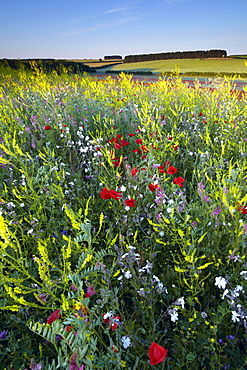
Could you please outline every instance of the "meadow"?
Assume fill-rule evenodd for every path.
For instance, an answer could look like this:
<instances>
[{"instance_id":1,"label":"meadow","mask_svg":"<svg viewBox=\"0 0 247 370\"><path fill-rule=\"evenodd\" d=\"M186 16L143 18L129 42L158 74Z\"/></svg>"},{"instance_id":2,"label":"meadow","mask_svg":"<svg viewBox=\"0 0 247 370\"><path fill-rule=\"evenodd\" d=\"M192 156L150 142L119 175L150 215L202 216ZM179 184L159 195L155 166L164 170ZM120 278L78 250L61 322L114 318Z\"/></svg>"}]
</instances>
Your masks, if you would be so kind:
<instances>
[{"instance_id":1,"label":"meadow","mask_svg":"<svg viewBox=\"0 0 247 370\"><path fill-rule=\"evenodd\" d=\"M1 368L6 370L105 369L147 370L152 369L199 369L238 370L247 368L247 263L246 258L247 236L247 197L246 193L247 169L247 94L234 91L229 80L214 80L209 89L196 83L193 89L186 86L179 77L170 81L161 78L155 83L135 82L130 75L122 74L116 78L97 79L90 75L45 74L38 68L32 72L8 70L0 73L0 267L0 350Z\"/></svg>"},{"instance_id":2,"label":"meadow","mask_svg":"<svg viewBox=\"0 0 247 370\"><path fill-rule=\"evenodd\" d=\"M134 72L147 71L151 72L154 74L163 74L172 72L175 70L179 70L180 73L185 74L190 74L192 73L197 75L214 74L218 74L239 75L244 74L245 78L247 75L246 59L242 58L227 58L211 59L207 58L205 59L184 59L162 60L142 62L131 63L127 63L106 67L108 68L104 69L112 72L120 71L124 71L134 73Z\"/></svg>"}]
</instances>

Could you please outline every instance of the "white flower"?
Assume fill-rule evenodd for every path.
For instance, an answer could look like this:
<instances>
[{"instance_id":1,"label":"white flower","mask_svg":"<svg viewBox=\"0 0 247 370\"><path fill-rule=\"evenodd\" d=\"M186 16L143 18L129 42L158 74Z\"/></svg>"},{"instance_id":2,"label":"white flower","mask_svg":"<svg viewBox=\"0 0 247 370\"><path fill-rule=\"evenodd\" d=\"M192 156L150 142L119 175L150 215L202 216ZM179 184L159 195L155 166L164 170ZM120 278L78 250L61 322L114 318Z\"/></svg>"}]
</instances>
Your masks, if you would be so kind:
<instances>
[{"instance_id":1,"label":"white flower","mask_svg":"<svg viewBox=\"0 0 247 370\"><path fill-rule=\"evenodd\" d=\"M112 317L113 315L112 311L108 312L107 313L103 315L103 319L106 320Z\"/></svg>"},{"instance_id":2,"label":"white flower","mask_svg":"<svg viewBox=\"0 0 247 370\"><path fill-rule=\"evenodd\" d=\"M229 290L227 289L226 289L223 294L221 298L224 299L227 294L228 294Z\"/></svg>"},{"instance_id":3,"label":"white flower","mask_svg":"<svg viewBox=\"0 0 247 370\"><path fill-rule=\"evenodd\" d=\"M122 185L119 190L122 192L126 191L126 187L123 185Z\"/></svg>"},{"instance_id":4,"label":"white flower","mask_svg":"<svg viewBox=\"0 0 247 370\"><path fill-rule=\"evenodd\" d=\"M223 289L225 289L227 282L228 281L224 278L220 276L221 277L216 277L215 280L215 286L218 286L218 288Z\"/></svg>"},{"instance_id":5,"label":"white flower","mask_svg":"<svg viewBox=\"0 0 247 370\"><path fill-rule=\"evenodd\" d=\"M172 309L171 308L168 312L168 313L171 317L171 321L174 322L176 322L178 319L178 313L176 308Z\"/></svg>"},{"instance_id":6,"label":"white flower","mask_svg":"<svg viewBox=\"0 0 247 370\"><path fill-rule=\"evenodd\" d=\"M234 322L238 322L241 320L239 318L240 314L235 311L232 311L232 321Z\"/></svg>"},{"instance_id":7,"label":"white flower","mask_svg":"<svg viewBox=\"0 0 247 370\"><path fill-rule=\"evenodd\" d=\"M181 305L183 310L184 308L184 303L185 305L184 297L179 298L174 304L177 305Z\"/></svg>"},{"instance_id":8,"label":"white flower","mask_svg":"<svg viewBox=\"0 0 247 370\"><path fill-rule=\"evenodd\" d=\"M124 274L124 275L126 279L130 279L132 277L132 273L128 270L129 271L125 271Z\"/></svg>"},{"instance_id":9,"label":"white flower","mask_svg":"<svg viewBox=\"0 0 247 370\"><path fill-rule=\"evenodd\" d=\"M167 208L167 213L171 213L173 209L170 207Z\"/></svg>"},{"instance_id":10,"label":"white flower","mask_svg":"<svg viewBox=\"0 0 247 370\"><path fill-rule=\"evenodd\" d=\"M123 336L121 339L123 346L125 349L129 347L131 345L131 341L129 337L127 336Z\"/></svg>"}]
</instances>

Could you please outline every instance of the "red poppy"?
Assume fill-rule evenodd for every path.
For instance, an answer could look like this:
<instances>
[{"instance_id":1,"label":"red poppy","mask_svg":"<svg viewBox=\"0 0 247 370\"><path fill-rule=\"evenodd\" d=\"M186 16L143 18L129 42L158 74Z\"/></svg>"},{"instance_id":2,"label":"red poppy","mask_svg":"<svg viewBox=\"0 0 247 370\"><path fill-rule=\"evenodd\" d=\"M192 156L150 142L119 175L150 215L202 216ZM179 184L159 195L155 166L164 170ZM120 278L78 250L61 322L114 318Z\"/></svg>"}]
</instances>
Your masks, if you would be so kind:
<instances>
[{"instance_id":1,"label":"red poppy","mask_svg":"<svg viewBox=\"0 0 247 370\"><path fill-rule=\"evenodd\" d=\"M118 139L116 138L114 138L110 140L112 143L118 143Z\"/></svg>"},{"instance_id":2,"label":"red poppy","mask_svg":"<svg viewBox=\"0 0 247 370\"><path fill-rule=\"evenodd\" d=\"M129 145L129 142L125 140L121 140L121 144L122 146L126 146Z\"/></svg>"},{"instance_id":3,"label":"red poppy","mask_svg":"<svg viewBox=\"0 0 247 370\"><path fill-rule=\"evenodd\" d=\"M119 139L121 139L123 137L119 134L118 134L115 136Z\"/></svg>"},{"instance_id":4,"label":"red poppy","mask_svg":"<svg viewBox=\"0 0 247 370\"><path fill-rule=\"evenodd\" d=\"M238 208L238 212L239 211L243 214L247 214L247 206L241 206Z\"/></svg>"},{"instance_id":5,"label":"red poppy","mask_svg":"<svg viewBox=\"0 0 247 370\"><path fill-rule=\"evenodd\" d=\"M172 175L176 173L177 173L177 168L176 168L172 166L170 166L169 168L168 166L167 173L171 175Z\"/></svg>"},{"instance_id":6,"label":"red poppy","mask_svg":"<svg viewBox=\"0 0 247 370\"><path fill-rule=\"evenodd\" d=\"M115 168L119 167L121 163L119 159L114 160L116 161L112 161L112 162L114 166L114 168Z\"/></svg>"},{"instance_id":7,"label":"red poppy","mask_svg":"<svg viewBox=\"0 0 247 370\"><path fill-rule=\"evenodd\" d=\"M143 143L142 139L136 139L136 143L138 144L142 144Z\"/></svg>"},{"instance_id":8,"label":"red poppy","mask_svg":"<svg viewBox=\"0 0 247 370\"><path fill-rule=\"evenodd\" d=\"M154 192L159 186L160 185L156 184L150 183L148 187L150 191Z\"/></svg>"},{"instance_id":9,"label":"red poppy","mask_svg":"<svg viewBox=\"0 0 247 370\"><path fill-rule=\"evenodd\" d=\"M179 149L179 146L177 145L172 145L172 148L176 151L180 150Z\"/></svg>"},{"instance_id":10,"label":"red poppy","mask_svg":"<svg viewBox=\"0 0 247 370\"><path fill-rule=\"evenodd\" d=\"M176 177L178 178L174 178L173 183L176 184L177 184L181 187L182 187L185 180L181 177Z\"/></svg>"},{"instance_id":11,"label":"red poppy","mask_svg":"<svg viewBox=\"0 0 247 370\"><path fill-rule=\"evenodd\" d=\"M72 328L72 326L66 326L65 329L68 333L70 333Z\"/></svg>"},{"instance_id":12,"label":"red poppy","mask_svg":"<svg viewBox=\"0 0 247 370\"><path fill-rule=\"evenodd\" d=\"M142 145L141 148L143 151L148 152L149 151L147 147L145 146L147 145Z\"/></svg>"},{"instance_id":13,"label":"red poppy","mask_svg":"<svg viewBox=\"0 0 247 370\"><path fill-rule=\"evenodd\" d=\"M114 331L115 331L115 329L119 326L118 322L120 321L120 316L116 316L112 317L112 321L113 320L116 322L109 323L107 324L111 326L111 330Z\"/></svg>"},{"instance_id":14,"label":"red poppy","mask_svg":"<svg viewBox=\"0 0 247 370\"><path fill-rule=\"evenodd\" d=\"M52 127L48 125L43 128L46 130L50 130L51 128Z\"/></svg>"},{"instance_id":15,"label":"red poppy","mask_svg":"<svg viewBox=\"0 0 247 370\"><path fill-rule=\"evenodd\" d=\"M112 198L117 200L118 199L122 197L122 194L119 192L117 192L111 189L103 188L101 192L100 193L101 198L105 200L108 199Z\"/></svg>"},{"instance_id":16,"label":"red poppy","mask_svg":"<svg viewBox=\"0 0 247 370\"><path fill-rule=\"evenodd\" d=\"M48 317L47 322L48 324L52 324L55 320L61 318L61 315L59 314L60 310L58 309L52 313L51 316Z\"/></svg>"},{"instance_id":17,"label":"red poppy","mask_svg":"<svg viewBox=\"0 0 247 370\"><path fill-rule=\"evenodd\" d=\"M148 356L150 360L150 365L155 365L162 362L167 356L168 350L154 342L150 345L148 352Z\"/></svg>"},{"instance_id":18,"label":"red poppy","mask_svg":"<svg viewBox=\"0 0 247 370\"><path fill-rule=\"evenodd\" d=\"M128 132L128 136L132 137L136 135L135 134L129 133Z\"/></svg>"},{"instance_id":19,"label":"red poppy","mask_svg":"<svg viewBox=\"0 0 247 370\"><path fill-rule=\"evenodd\" d=\"M137 174L138 170L137 168L133 168L131 171L132 176L135 176Z\"/></svg>"},{"instance_id":20,"label":"red poppy","mask_svg":"<svg viewBox=\"0 0 247 370\"><path fill-rule=\"evenodd\" d=\"M117 149L117 150L122 148L122 145L121 145L117 143L114 144L115 149Z\"/></svg>"},{"instance_id":21,"label":"red poppy","mask_svg":"<svg viewBox=\"0 0 247 370\"><path fill-rule=\"evenodd\" d=\"M171 164L171 162L170 161L166 161L164 164L168 166L172 165Z\"/></svg>"},{"instance_id":22,"label":"red poppy","mask_svg":"<svg viewBox=\"0 0 247 370\"><path fill-rule=\"evenodd\" d=\"M203 116L203 113L201 112L200 111L199 116Z\"/></svg>"},{"instance_id":23,"label":"red poppy","mask_svg":"<svg viewBox=\"0 0 247 370\"><path fill-rule=\"evenodd\" d=\"M135 200L131 198L132 199L129 199L125 200L124 204L126 205L124 206L134 207L135 205L135 201L137 200Z\"/></svg>"},{"instance_id":24,"label":"red poppy","mask_svg":"<svg viewBox=\"0 0 247 370\"><path fill-rule=\"evenodd\" d=\"M160 174L165 173L164 167L165 166L161 165L158 167L159 171Z\"/></svg>"},{"instance_id":25,"label":"red poppy","mask_svg":"<svg viewBox=\"0 0 247 370\"><path fill-rule=\"evenodd\" d=\"M136 150L132 150L132 152L137 153L139 152L139 149L134 149Z\"/></svg>"}]
</instances>

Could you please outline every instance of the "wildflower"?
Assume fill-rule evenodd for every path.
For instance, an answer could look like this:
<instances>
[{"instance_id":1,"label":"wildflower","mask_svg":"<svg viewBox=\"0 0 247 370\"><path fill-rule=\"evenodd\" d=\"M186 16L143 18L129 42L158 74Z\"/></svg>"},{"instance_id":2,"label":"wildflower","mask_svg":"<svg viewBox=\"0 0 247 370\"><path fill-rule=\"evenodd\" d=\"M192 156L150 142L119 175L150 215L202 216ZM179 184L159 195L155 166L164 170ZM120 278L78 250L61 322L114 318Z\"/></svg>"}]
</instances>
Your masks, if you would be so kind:
<instances>
[{"instance_id":1,"label":"wildflower","mask_svg":"<svg viewBox=\"0 0 247 370\"><path fill-rule=\"evenodd\" d=\"M177 308L173 308L173 309L168 310L168 314L171 316L171 320L172 322L176 322L178 319L178 315Z\"/></svg>"},{"instance_id":2,"label":"wildflower","mask_svg":"<svg viewBox=\"0 0 247 370\"><path fill-rule=\"evenodd\" d=\"M112 331L116 331L114 330L119 326L120 316L117 315L117 316L112 317L112 318L108 324L109 325L110 325Z\"/></svg>"},{"instance_id":3,"label":"wildflower","mask_svg":"<svg viewBox=\"0 0 247 370\"><path fill-rule=\"evenodd\" d=\"M171 175L172 175L176 173L177 173L177 168L176 168L172 166L170 166L169 168L168 166L167 173Z\"/></svg>"},{"instance_id":4,"label":"wildflower","mask_svg":"<svg viewBox=\"0 0 247 370\"><path fill-rule=\"evenodd\" d=\"M50 130L51 128L52 127L48 125L43 128L46 130Z\"/></svg>"},{"instance_id":5,"label":"wildflower","mask_svg":"<svg viewBox=\"0 0 247 370\"><path fill-rule=\"evenodd\" d=\"M121 341L123 345L123 346L126 350L131 344L131 341L129 337L127 336L123 336L121 339Z\"/></svg>"},{"instance_id":6,"label":"wildflower","mask_svg":"<svg viewBox=\"0 0 247 370\"><path fill-rule=\"evenodd\" d=\"M176 300L174 304L177 305L181 305L183 310L184 308L184 303L185 305L184 297L179 298L178 300Z\"/></svg>"},{"instance_id":7,"label":"wildflower","mask_svg":"<svg viewBox=\"0 0 247 370\"><path fill-rule=\"evenodd\" d=\"M101 198L105 200L108 199L112 198L114 199L118 199L122 197L122 194L119 192L117 192L111 189L108 190L107 188L103 188L101 192L100 193Z\"/></svg>"},{"instance_id":8,"label":"wildflower","mask_svg":"<svg viewBox=\"0 0 247 370\"><path fill-rule=\"evenodd\" d=\"M144 152L148 152L149 151L146 145L142 145L141 148ZM142 159L144 159L145 157L143 155ZM144 158L143 158L143 157L144 157Z\"/></svg>"},{"instance_id":9,"label":"wildflower","mask_svg":"<svg viewBox=\"0 0 247 370\"><path fill-rule=\"evenodd\" d=\"M136 139L136 143L138 144L142 144L143 143L142 139Z\"/></svg>"},{"instance_id":10,"label":"wildflower","mask_svg":"<svg viewBox=\"0 0 247 370\"><path fill-rule=\"evenodd\" d=\"M148 356L150 360L150 365L155 365L162 362L167 356L168 350L154 342L153 341L149 348L148 352Z\"/></svg>"},{"instance_id":11,"label":"wildflower","mask_svg":"<svg viewBox=\"0 0 247 370\"><path fill-rule=\"evenodd\" d=\"M4 331L0 332L0 340L4 340L8 338L8 334L6 330L2 330Z\"/></svg>"},{"instance_id":12,"label":"wildflower","mask_svg":"<svg viewBox=\"0 0 247 370\"><path fill-rule=\"evenodd\" d=\"M106 322L104 323L109 322L109 318L113 317L112 316L112 311L108 312L107 313L102 315L103 321Z\"/></svg>"},{"instance_id":13,"label":"wildflower","mask_svg":"<svg viewBox=\"0 0 247 370\"><path fill-rule=\"evenodd\" d=\"M122 146L126 146L129 145L129 142L125 140L121 140L121 144Z\"/></svg>"},{"instance_id":14,"label":"wildflower","mask_svg":"<svg viewBox=\"0 0 247 370\"><path fill-rule=\"evenodd\" d=\"M158 187L159 189L159 185L158 184L150 183L148 187L150 191L154 192Z\"/></svg>"},{"instance_id":15,"label":"wildflower","mask_svg":"<svg viewBox=\"0 0 247 370\"><path fill-rule=\"evenodd\" d=\"M59 314L60 310L58 308L57 310L53 312L51 316L47 319L47 323L50 324L51 324L57 319L61 318L61 315Z\"/></svg>"},{"instance_id":16,"label":"wildflower","mask_svg":"<svg viewBox=\"0 0 247 370\"><path fill-rule=\"evenodd\" d=\"M216 207L214 211L212 212L212 216L216 216L223 211L219 208L221 207Z\"/></svg>"},{"instance_id":17,"label":"wildflower","mask_svg":"<svg viewBox=\"0 0 247 370\"><path fill-rule=\"evenodd\" d=\"M134 207L135 205L135 201L137 201L131 198L129 199L128 199L124 201L124 205L128 207Z\"/></svg>"},{"instance_id":18,"label":"wildflower","mask_svg":"<svg viewBox=\"0 0 247 370\"><path fill-rule=\"evenodd\" d=\"M232 311L232 321L235 322L239 322L240 320L239 316L241 315L235 311Z\"/></svg>"},{"instance_id":19,"label":"wildflower","mask_svg":"<svg viewBox=\"0 0 247 370\"><path fill-rule=\"evenodd\" d=\"M32 357L30 364L30 369L33 370L40 370L42 369L42 365L35 362L33 358Z\"/></svg>"},{"instance_id":20,"label":"wildflower","mask_svg":"<svg viewBox=\"0 0 247 370\"><path fill-rule=\"evenodd\" d=\"M85 295L86 298L91 296L95 294L96 294L95 290L93 286L91 286L87 288L87 291Z\"/></svg>"},{"instance_id":21,"label":"wildflower","mask_svg":"<svg viewBox=\"0 0 247 370\"><path fill-rule=\"evenodd\" d=\"M201 312L201 317L205 319L206 317L207 319L207 315L208 316L206 312L202 311L204 312Z\"/></svg>"},{"instance_id":22,"label":"wildflower","mask_svg":"<svg viewBox=\"0 0 247 370\"><path fill-rule=\"evenodd\" d=\"M179 185L181 187L182 187L185 180L181 177L178 177L173 179L173 183Z\"/></svg>"},{"instance_id":23,"label":"wildflower","mask_svg":"<svg viewBox=\"0 0 247 370\"><path fill-rule=\"evenodd\" d=\"M238 212L239 211L243 214L247 214L247 206L242 206L238 208Z\"/></svg>"},{"instance_id":24,"label":"wildflower","mask_svg":"<svg viewBox=\"0 0 247 370\"><path fill-rule=\"evenodd\" d=\"M124 272L124 276L126 279L130 279L132 277L132 273L128 270L129 271Z\"/></svg>"},{"instance_id":25,"label":"wildflower","mask_svg":"<svg viewBox=\"0 0 247 370\"><path fill-rule=\"evenodd\" d=\"M227 280L225 278L221 277L216 277L215 280L215 286L219 286L217 287L221 289L225 289L227 282Z\"/></svg>"},{"instance_id":26,"label":"wildflower","mask_svg":"<svg viewBox=\"0 0 247 370\"><path fill-rule=\"evenodd\" d=\"M137 168L133 168L131 171L131 175L134 176L137 174L138 170Z\"/></svg>"}]
</instances>

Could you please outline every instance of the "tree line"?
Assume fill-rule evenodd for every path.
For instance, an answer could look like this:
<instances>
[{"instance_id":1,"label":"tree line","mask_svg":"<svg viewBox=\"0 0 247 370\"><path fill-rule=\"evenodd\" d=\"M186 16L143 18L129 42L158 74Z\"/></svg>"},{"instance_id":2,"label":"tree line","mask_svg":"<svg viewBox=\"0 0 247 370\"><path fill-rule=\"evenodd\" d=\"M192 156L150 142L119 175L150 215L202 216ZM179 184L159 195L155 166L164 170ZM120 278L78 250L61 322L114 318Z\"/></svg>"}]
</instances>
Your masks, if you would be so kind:
<instances>
[{"instance_id":1,"label":"tree line","mask_svg":"<svg viewBox=\"0 0 247 370\"><path fill-rule=\"evenodd\" d=\"M227 54L226 50L199 50L195 51L183 51L171 52L161 53L149 54L129 55L125 56L124 61L124 63L140 62L147 61L161 60L170 59L193 59L197 58L201 59L208 58L224 58L228 55Z\"/></svg>"},{"instance_id":2,"label":"tree line","mask_svg":"<svg viewBox=\"0 0 247 370\"><path fill-rule=\"evenodd\" d=\"M47 59L0 59L0 70L9 68L19 70L30 70L48 73L55 71L57 74L68 73L74 74L75 73L81 73L85 72L89 73L91 72L95 72L95 69L85 65L83 63L63 60Z\"/></svg>"}]
</instances>

